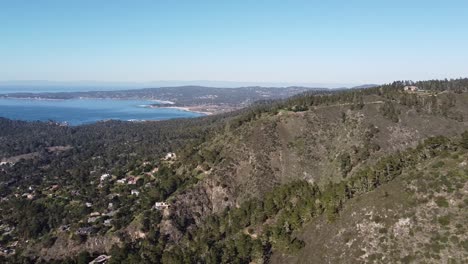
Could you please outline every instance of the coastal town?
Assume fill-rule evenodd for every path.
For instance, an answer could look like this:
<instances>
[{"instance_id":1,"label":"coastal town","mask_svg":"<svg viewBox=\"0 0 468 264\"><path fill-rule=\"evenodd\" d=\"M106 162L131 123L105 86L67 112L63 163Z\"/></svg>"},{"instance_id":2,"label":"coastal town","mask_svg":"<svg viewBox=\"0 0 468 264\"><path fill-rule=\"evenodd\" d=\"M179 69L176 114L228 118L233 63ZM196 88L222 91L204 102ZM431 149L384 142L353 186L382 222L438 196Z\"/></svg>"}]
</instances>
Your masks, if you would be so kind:
<instances>
[{"instance_id":1,"label":"coastal town","mask_svg":"<svg viewBox=\"0 0 468 264\"><path fill-rule=\"evenodd\" d=\"M99 192L107 192L105 201L101 200L97 201L90 197L82 196L79 190L76 190L56 184L52 181L45 181L41 186L29 186L24 189L18 188L13 196L17 199L22 199L32 201L39 199L50 199L67 201L71 207L87 213L83 219L76 224L64 224L58 227L54 233L58 236L66 234L72 235L79 241L85 241L88 236L95 234L102 234L116 227L120 227L120 217L127 203L134 201L137 197L151 189L157 187L158 183L161 183L158 173L161 166L168 166L177 160L177 156L174 152L169 152L163 157L154 162L148 161L143 162L140 167L119 176L111 173L103 173L98 176L98 181L91 181L89 184L90 188L94 188ZM155 200L150 208L162 216L168 216L171 202L166 200ZM17 240L13 240L7 244L0 246L0 256L7 256L14 255L21 242ZM17 227L6 224L0 224L0 237L11 236ZM0 170L14 165L16 159L11 159L2 161L0 165ZM110 257L102 254L91 263L105 263ZM10 197L3 197L0 202L4 203L9 202ZM22 155L21 159L35 157ZM90 175L94 175L99 172L91 170ZM55 148L63 150L67 148Z\"/></svg>"}]
</instances>

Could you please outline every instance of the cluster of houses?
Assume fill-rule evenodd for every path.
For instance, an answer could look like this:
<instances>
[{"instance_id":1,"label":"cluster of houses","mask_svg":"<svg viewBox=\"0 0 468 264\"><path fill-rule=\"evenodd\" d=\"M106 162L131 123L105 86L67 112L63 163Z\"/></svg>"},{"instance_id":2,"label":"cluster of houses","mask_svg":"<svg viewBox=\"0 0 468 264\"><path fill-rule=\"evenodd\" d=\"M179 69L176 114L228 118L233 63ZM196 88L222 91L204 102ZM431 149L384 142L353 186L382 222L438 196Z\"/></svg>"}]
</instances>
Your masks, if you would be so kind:
<instances>
[{"instance_id":1,"label":"cluster of houses","mask_svg":"<svg viewBox=\"0 0 468 264\"><path fill-rule=\"evenodd\" d=\"M102 215L98 212L94 212L90 214L87 221L89 223L93 223L100 219L102 217L107 215L108 217L108 214L102 214ZM111 226L112 220L113 219L105 219L103 223L106 226Z\"/></svg>"},{"instance_id":2,"label":"cluster of houses","mask_svg":"<svg viewBox=\"0 0 468 264\"><path fill-rule=\"evenodd\" d=\"M130 177L123 178L116 181L117 183L122 184L135 185L140 178L141 177L128 176ZM100 180L101 184L105 181L111 178L112 176L112 175L105 173L107 174L103 174L100 176Z\"/></svg>"},{"instance_id":3,"label":"cluster of houses","mask_svg":"<svg viewBox=\"0 0 468 264\"><path fill-rule=\"evenodd\" d=\"M28 187L23 193L19 192L17 192L13 195L17 198L21 197L22 198L30 200L34 200L36 198L36 194L42 195L46 195L49 197L54 197L56 196L56 192L60 189L60 186L56 184L50 186L43 189L37 193L35 189L31 186ZM10 199L7 197L3 197L0 201L7 201Z\"/></svg>"},{"instance_id":4,"label":"cluster of houses","mask_svg":"<svg viewBox=\"0 0 468 264\"><path fill-rule=\"evenodd\" d=\"M35 198L35 191L32 186L29 186L26 192L22 193L23 194L19 193L14 193L15 197L21 197L25 199L32 200Z\"/></svg>"},{"instance_id":5,"label":"cluster of houses","mask_svg":"<svg viewBox=\"0 0 468 264\"><path fill-rule=\"evenodd\" d=\"M97 222L100 218L104 217L108 218L104 220L103 224L106 226L111 226L112 221L111 217L113 217L117 212L117 210L112 210L115 208L114 207L113 203L109 203L107 209L108 207L108 212L106 213L101 213L96 211L89 214L88 216L87 223L91 224ZM88 228L89 229L84 228L86 229L78 229L77 234L88 234L93 230ZM90 202L86 202L85 205L86 207L90 208L94 205ZM67 230L59 230L62 231L69 231Z\"/></svg>"},{"instance_id":6,"label":"cluster of houses","mask_svg":"<svg viewBox=\"0 0 468 264\"><path fill-rule=\"evenodd\" d=\"M108 226L112 226L112 219L119 209L114 207L113 203L109 203L108 208L101 212L93 210L90 214L85 217L81 223L87 226L82 226L75 229L69 224L58 227L57 231L62 232L73 232L78 235L90 235L97 231L100 225ZM26 199L32 200L38 197L45 195L52 197L60 195L61 186L57 184L51 184L39 190L30 187L15 194L16 197L22 197ZM110 173L96 174L97 182L101 188L108 183L113 183L125 185L137 185L137 182L145 175L134 176L128 175L123 178L118 179ZM0 245L0 255L8 255L15 254L15 244L11 244L7 245ZM155 203L152 208L154 210L167 210L170 206L168 202L161 201ZM170 163L174 161L177 157L175 153L169 152L160 160ZM106 263L110 257L105 255L101 255L90 263ZM136 197L140 195L140 189L133 187L124 190L130 191L129 195ZM0 235L4 235L11 230L0 224ZM82 201L82 205L89 209L93 208L94 203ZM72 196L79 196L81 195L79 190L68 190ZM158 173L158 167L155 167L146 174L152 177L154 173ZM111 200L115 195L119 196L129 194L120 194L114 192L107 197ZM9 165L12 163L2 160L0 165ZM150 187L154 185L150 183L146 183L145 187ZM146 161L143 165L148 166L152 164ZM90 173L96 173L94 170Z\"/></svg>"},{"instance_id":7,"label":"cluster of houses","mask_svg":"<svg viewBox=\"0 0 468 264\"><path fill-rule=\"evenodd\" d=\"M123 178L116 181L117 183L122 184L135 185L137 182L139 178L140 177L135 177L131 176L127 178Z\"/></svg>"},{"instance_id":8,"label":"cluster of houses","mask_svg":"<svg viewBox=\"0 0 468 264\"><path fill-rule=\"evenodd\" d=\"M89 214L85 222L91 226L81 227L74 232L79 235L89 235L94 232L96 227L92 226L99 222L101 222L105 226L112 226L112 218L118 210L113 210L113 204L109 202L108 209L109 213L103 213L95 211ZM141 176L127 176L127 177L116 180L115 183L119 184L136 185ZM115 177L109 173L105 173L99 176L99 186L102 187L105 182L111 181ZM162 201L160 202L156 202L152 208L156 210L164 210L170 207L169 203ZM161 160L168 161L172 161L176 158L176 154L171 152L166 154L166 156ZM130 195L135 196L140 196L140 190L136 189L130 189ZM71 226L63 226L58 229L61 231L69 231ZM93 203L89 202L85 202L84 205L88 208L93 208ZM103 263L108 259L103 260L104 262L100 262L97 258L94 263ZM121 196L117 194L113 193L111 197L107 197L112 199L113 195ZM59 188L57 187L53 186L50 188L54 189ZM103 218L105 220L102 222L99 220ZM157 172L157 168L152 171ZM148 163L144 164L147 165Z\"/></svg>"}]
</instances>

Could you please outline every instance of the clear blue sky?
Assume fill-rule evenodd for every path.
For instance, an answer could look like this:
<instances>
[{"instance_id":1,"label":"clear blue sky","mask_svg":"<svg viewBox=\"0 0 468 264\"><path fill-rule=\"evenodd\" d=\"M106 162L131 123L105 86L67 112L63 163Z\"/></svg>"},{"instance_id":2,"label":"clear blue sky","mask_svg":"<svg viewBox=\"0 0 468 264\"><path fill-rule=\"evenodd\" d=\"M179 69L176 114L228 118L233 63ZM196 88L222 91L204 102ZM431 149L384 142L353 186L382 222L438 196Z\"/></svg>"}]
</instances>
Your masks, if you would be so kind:
<instances>
[{"instance_id":1,"label":"clear blue sky","mask_svg":"<svg viewBox=\"0 0 468 264\"><path fill-rule=\"evenodd\" d=\"M210 80L305 83L379 83L405 79L417 79L468 77L468 1L396 1L297 1L291 0L211 1L197 0L185 1L101 0L57 1L6 0L0 2L0 80L56 80L141 81L164 80Z\"/></svg>"}]
</instances>

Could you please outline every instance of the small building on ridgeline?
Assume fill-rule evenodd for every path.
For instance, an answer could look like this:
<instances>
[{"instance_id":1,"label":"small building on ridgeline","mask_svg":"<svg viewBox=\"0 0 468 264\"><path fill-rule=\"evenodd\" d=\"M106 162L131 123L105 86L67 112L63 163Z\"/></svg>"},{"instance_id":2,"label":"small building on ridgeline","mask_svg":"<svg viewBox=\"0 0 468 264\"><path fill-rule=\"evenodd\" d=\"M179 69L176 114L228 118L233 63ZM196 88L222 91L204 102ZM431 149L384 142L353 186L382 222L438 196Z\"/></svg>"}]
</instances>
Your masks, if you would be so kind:
<instances>
[{"instance_id":1,"label":"small building on ridgeline","mask_svg":"<svg viewBox=\"0 0 468 264\"><path fill-rule=\"evenodd\" d=\"M411 92L416 92L420 90L417 86L406 86L402 89L404 89L404 91Z\"/></svg>"}]
</instances>

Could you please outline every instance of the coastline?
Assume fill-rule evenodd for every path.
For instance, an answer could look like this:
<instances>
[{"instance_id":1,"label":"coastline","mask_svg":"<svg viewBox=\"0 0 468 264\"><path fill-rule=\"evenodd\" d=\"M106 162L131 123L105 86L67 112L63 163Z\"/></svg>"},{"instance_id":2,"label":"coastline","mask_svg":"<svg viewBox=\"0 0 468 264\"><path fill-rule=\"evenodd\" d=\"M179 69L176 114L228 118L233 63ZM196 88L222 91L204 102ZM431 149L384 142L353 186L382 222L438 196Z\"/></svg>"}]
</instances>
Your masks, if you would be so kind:
<instances>
[{"instance_id":1,"label":"coastline","mask_svg":"<svg viewBox=\"0 0 468 264\"><path fill-rule=\"evenodd\" d=\"M161 100L155 99L151 99L149 100L160 104L165 104L174 105L175 103L176 102Z\"/></svg>"},{"instance_id":2,"label":"coastline","mask_svg":"<svg viewBox=\"0 0 468 264\"><path fill-rule=\"evenodd\" d=\"M0 94L0 99L26 100L48 101L55 101L76 100L138 100L159 103L157 104L173 105L176 103L171 101L165 100L154 99L136 98L125 98L103 97L92 97L82 96L66 98L52 98L37 96L10 96L7 94Z\"/></svg>"},{"instance_id":3,"label":"coastline","mask_svg":"<svg viewBox=\"0 0 468 264\"><path fill-rule=\"evenodd\" d=\"M41 101L58 101L56 102L71 100L116 100L120 101L131 100L141 100L149 102L153 102L155 104L141 104L137 106L147 108L161 108L174 109L182 111L195 113L207 116L230 111L235 110L236 108L217 105L205 105L183 106L175 106L175 102L167 100L161 100L152 98L150 99L118 98L96 97L85 97L83 96L71 98L49 98L37 96L22 97L20 96L8 96L0 95L0 99L10 100Z\"/></svg>"},{"instance_id":4,"label":"coastline","mask_svg":"<svg viewBox=\"0 0 468 264\"><path fill-rule=\"evenodd\" d=\"M40 101L63 101L68 100L70 99L52 98L34 97L16 97L4 96L0 96L0 99L4 99L9 100L9 99L14 100L23 100Z\"/></svg>"},{"instance_id":5,"label":"coastline","mask_svg":"<svg viewBox=\"0 0 468 264\"><path fill-rule=\"evenodd\" d=\"M151 108L162 108L171 109L175 109L188 112L197 113L201 114L206 115L206 116L215 114L214 112L208 111L201 111L204 110L199 108L201 107L194 106L192 107L188 106L184 107L180 106L163 106L151 105L146 107Z\"/></svg>"}]
</instances>

